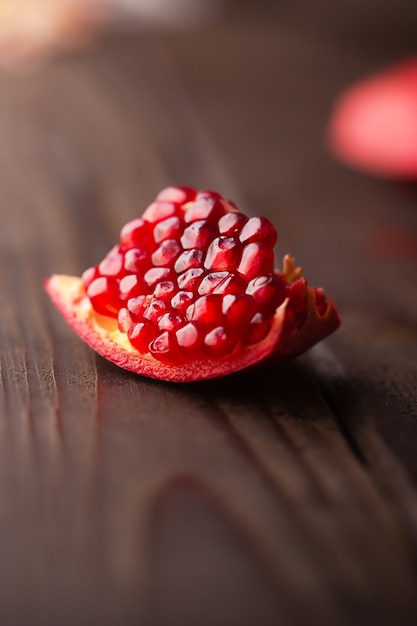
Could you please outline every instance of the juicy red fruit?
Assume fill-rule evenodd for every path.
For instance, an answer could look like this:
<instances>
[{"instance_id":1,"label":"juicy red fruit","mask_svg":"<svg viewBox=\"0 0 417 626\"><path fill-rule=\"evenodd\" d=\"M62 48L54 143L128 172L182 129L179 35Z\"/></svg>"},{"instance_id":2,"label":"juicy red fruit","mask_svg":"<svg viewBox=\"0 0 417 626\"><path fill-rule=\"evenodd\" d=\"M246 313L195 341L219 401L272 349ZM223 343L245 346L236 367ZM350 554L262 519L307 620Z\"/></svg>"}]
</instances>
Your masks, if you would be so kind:
<instances>
[{"instance_id":1,"label":"juicy red fruit","mask_svg":"<svg viewBox=\"0 0 417 626\"><path fill-rule=\"evenodd\" d=\"M118 319L118 327L135 349L165 363L177 364L198 359L224 360L245 347L262 340L271 327L275 311L286 298L287 288L284 280L274 272L274 247L277 237L275 227L264 217L247 217L214 191L197 192L189 187L171 187L161 191L141 217L133 220L122 228L118 245L114 247L101 263L85 272L82 279L94 312Z\"/></svg>"},{"instance_id":2,"label":"juicy red fruit","mask_svg":"<svg viewBox=\"0 0 417 626\"><path fill-rule=\"evenodd\" d=\"M209 190L197 191L189 187L170 187L160 192L141 217L132 220L121 229L119 241L98 265L86 269L81 277L55 274L45 282L45 288L52 300L74 331L99 354L123 368L155 379L176 382L190 382L228 375L267 361L279 362L297 356L337 329L341 321L332 300L326 298L323 289L310 287L290 254L284 255L282 270L274 267L274 249L278 234L270 221L263 217L246 217L232 202L224 200L220 194Z\"/></svg>"}]
</instances>

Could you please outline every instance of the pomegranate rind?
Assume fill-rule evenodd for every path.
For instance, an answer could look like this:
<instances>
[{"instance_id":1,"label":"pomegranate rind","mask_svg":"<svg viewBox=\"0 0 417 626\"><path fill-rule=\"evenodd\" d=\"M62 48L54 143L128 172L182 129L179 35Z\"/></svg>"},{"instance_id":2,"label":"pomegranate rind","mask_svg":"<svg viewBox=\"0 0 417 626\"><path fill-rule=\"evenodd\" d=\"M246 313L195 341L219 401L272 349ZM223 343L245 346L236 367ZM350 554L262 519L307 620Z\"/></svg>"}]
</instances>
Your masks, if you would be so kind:
<instances>
[{"instance_id":1,"label":"pomegranate rind","mask_svg":"<svg viewBox=\"0 0 417 626\"><path fill-rule=\"evenodd\" d=\"M174 382L193 382L226 376L248 368L261 362L272 360L276 362L286 360L300 354L331 333L339 326L340 320L332 299L328 302L325 312L321 314L317 311L315 291L307 286L307 314L301 327L297 327L288 297L276 311L270 332L263 340L256 344L242 348L239 352L222 361L207 359L191 361L177 365L167 365L157 360L150 354L139 353L130 343L126 334L120 332L115 319L97 314L92 308L90 301L86 294L81 278L55 274L45 282L45 288L51 299L73 330L96 352L119 367L150 378ZM292 263L292 258L288 254L284 261L284 271L283 276L295 278L298 274Z\"/></svg>"}]
</instances>

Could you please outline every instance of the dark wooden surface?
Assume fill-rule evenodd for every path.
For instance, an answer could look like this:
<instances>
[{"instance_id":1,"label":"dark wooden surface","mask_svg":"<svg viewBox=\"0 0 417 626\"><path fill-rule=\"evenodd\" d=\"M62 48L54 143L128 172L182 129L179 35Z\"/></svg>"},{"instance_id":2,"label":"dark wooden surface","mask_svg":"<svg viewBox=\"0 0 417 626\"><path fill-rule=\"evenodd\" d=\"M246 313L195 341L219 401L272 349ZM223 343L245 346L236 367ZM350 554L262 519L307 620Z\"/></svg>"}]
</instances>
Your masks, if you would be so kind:
<instances>
[{"instance_id":1,"label":"dark wooden surface","mask_svg":"<svg viewBox=\"0 0 417 626\"><path fill-rule=\"evenodd\" d=\"M0 76L0 284L1 288L0 499L0 623L5 626L131 626L409 625L417 623L417 249L417 186L371 179L333 162L324 145L324 131L333 100L351 81L415 50L417 6L412 0L333 3L329 0L299 2L242 3L213 26L191 32L111 34L86 53L58 59L35 73ZM266 214L279 230L278 257L291 250L313 284L324 286L341 310L343 325L334 336L291 364L217 381L186 386L160 383L131 375L100 359L73 334L43 294L42 279L54 272L76 274L99 260L114 243L122 223L142 212L160 188L171 183L218 189L248 212ZM410 242L402 247L381 244L388 239Z\"/></svg>"}]
</instances>

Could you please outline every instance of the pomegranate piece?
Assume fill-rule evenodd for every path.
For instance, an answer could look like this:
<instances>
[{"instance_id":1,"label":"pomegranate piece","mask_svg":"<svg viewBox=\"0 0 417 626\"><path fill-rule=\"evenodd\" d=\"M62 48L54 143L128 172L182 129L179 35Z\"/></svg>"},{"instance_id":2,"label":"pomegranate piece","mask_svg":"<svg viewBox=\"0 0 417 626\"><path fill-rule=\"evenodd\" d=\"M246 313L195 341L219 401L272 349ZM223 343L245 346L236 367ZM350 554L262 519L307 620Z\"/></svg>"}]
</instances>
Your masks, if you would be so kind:
<instances>
[{"instance_id":1,"label":"pomegranate piece","mask_svg":"<svg viewBox=\"0 0 417 626\"><path fill-rule=\"evenodd\" d=\"M359 169L381 176L404 179L415 179L417 175L417 57L413 56L361 80L346 90L337 100L332 111L327 131L328 145L332 154L344 162Z\"/></svg>"},{"instance_id":2,"label":"pomegranate piece","mask_svg":"<svg viewBox=\"0 0 417 626\"><path fill-rule=\"evenodd\" d=\"M274 269L275 228L266 218L246 217L216 192L195 190L187 187L171 187L161 192L140 218L134 219L121 229L119 242L98 265L85 271L81 278L55 275L45 283L49 295L72 327L97 352L122 367L156 379L187 382L223 376L268 360L281 360L296 356L336 329L341 321L331 300L327 301L323 290L309 287L289 254L285 256L282 270Z\"/></svg>"}]
</instances>

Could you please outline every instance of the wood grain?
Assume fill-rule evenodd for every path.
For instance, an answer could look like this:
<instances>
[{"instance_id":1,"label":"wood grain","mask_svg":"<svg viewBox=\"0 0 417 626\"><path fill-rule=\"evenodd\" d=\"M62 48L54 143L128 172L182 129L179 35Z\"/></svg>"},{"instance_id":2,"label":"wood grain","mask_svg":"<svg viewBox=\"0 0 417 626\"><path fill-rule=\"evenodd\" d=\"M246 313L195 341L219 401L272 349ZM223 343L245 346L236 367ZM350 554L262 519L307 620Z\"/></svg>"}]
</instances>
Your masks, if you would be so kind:
<instances>
[{"instance_id":1,"label":"wood grain","mask_svg":"<svg viewBox=\"0 0 417 626\"><path fill-rule=\"evenodd\" d=\"M157 626L393 625L409 626L417 621L417 411L416 256L379 257L370 244L375 233L391 228L416 232L416 187L369 179L332 162L323 145L324 126L335 95L352 80L396 55L406 54L414 43L416 8L411 2L381 3L378 25L371 19L377 3L344 5L342 15L326 0L313 13L306 3L248 3L208 29L181 33L112 34L86 53L59 59L33 74L0 75L0 277L2 310L0 320L0 622L6 626L126 625ZM143 379L113 367L84 346L59 317L43 292L42 279L54 272L76 274L97 261L113 244L123 223L140 213L163 185L184 184L219 189L250 213L263 213L275 221L279 229L278 256L292 250L313 284L323 284L341 309L343 325L336 335L295 362L218 381L180 386Z\"/></svg>"}]
</instances>

